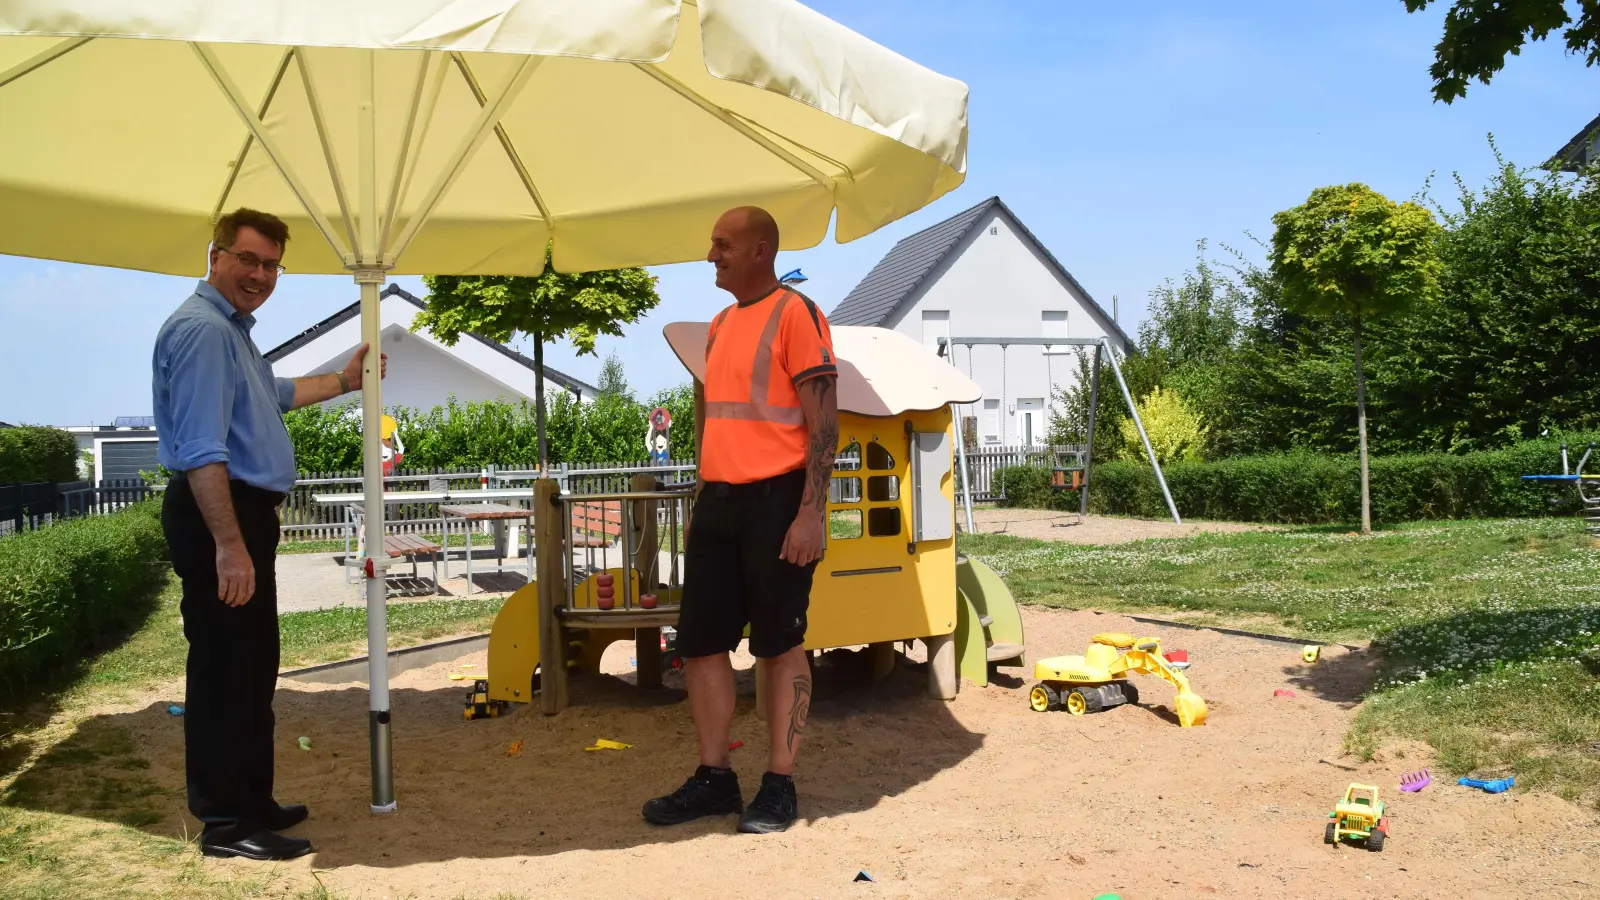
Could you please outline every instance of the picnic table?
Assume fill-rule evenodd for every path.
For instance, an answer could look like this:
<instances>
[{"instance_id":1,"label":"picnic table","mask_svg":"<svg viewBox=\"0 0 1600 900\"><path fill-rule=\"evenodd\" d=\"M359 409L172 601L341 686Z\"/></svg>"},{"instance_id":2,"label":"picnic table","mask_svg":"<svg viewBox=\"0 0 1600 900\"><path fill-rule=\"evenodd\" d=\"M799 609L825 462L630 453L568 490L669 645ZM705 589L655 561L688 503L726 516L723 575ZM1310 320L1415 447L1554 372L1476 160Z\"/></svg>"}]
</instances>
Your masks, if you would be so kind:
<instances>
[{"instance_id":1,"label":"picnic table","mask_svg":"<svg viewBox=\"0 0 1600 900\"><path fill-rule=\"evenodd\" d=\"M440 510L445 519L444 537L447 545L450 531L449 521L453 517L461 519L466 537L466 578L468 595L472 589L472 549L471 538L473 522L493 522L497 528L502 528L507 520L524 520L527 524L529 537L526 558L526 576L529 583L534 580L534 560L532 530L534 513L533 509L488 502L478 503L441 505ZM488 568L487 571L503 571L513 567L504 565L504 557L500 557L496 566ZM495 546L500 547L505 545L497 538Z\"/></svg>"}]
</instances>

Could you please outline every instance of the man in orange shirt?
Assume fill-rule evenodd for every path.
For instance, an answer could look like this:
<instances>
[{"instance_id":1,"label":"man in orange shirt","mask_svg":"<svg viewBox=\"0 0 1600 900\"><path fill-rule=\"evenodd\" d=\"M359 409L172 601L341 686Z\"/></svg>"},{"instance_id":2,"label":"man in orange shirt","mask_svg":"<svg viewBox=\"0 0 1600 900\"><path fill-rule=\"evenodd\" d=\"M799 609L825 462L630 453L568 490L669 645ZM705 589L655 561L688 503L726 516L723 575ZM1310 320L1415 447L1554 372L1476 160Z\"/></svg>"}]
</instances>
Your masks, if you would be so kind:
<instances>
[{"instance_id":1,"label":"man in orange shirt","mask_svg":"<svg viewBox=\"0 0 1600 900\"><path fill-rule=\"evenodd\" d=\"M695 399L699 458L697 496L686 542L685 574L676 645L686 662L686 678L699 745L700 766L680 789L644 804L644 817L655 824L677 824L707 815L741 813L740 832L767 833L786 830L799 815L792 774L813 688L803 643L813 573L824 549L826 501L838 441L836 368L827 320L809 299L782 284L774 273L780 232L772 216L760 208L742 207L725 213L713 229L708 259L716 268L716 283L737 301L717 315L708 332L706 376ZM730 655L749 625L749 647L766 679L770 746L768 764L758 793L746 809L728 751L735 696Z\"/></svg>"}]
</instances>

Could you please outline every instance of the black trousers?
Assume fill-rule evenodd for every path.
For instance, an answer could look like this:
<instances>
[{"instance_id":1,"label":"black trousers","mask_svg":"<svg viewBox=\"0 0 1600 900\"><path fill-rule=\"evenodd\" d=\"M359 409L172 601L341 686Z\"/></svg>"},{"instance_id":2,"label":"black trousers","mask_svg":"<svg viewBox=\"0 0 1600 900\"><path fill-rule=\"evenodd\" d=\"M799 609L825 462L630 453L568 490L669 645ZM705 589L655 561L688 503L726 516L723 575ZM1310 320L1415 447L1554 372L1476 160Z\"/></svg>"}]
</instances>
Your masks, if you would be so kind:
<instances>
[{"instance_id":1,"label":"black trousers","mask_svg":"<svg viewBox=\"0 0 1600 900\"><path fill-rule=\"evenodd\" d=\"M219 600L215 543L188 482L178 477L165 490L162 521L173 564L183 588L181 607L185 636L189 644L184 721L188 808L204 825L203 837L224 843L247 836L264 827L266 813L277 804L273 796L275 716L272 709L280 654L274 562L280 533L276 508L284 496L235 481L231 483L231 496L239 526L255 570L255 591L248 603L232 608Z\"/></svg>"}]
</instances>

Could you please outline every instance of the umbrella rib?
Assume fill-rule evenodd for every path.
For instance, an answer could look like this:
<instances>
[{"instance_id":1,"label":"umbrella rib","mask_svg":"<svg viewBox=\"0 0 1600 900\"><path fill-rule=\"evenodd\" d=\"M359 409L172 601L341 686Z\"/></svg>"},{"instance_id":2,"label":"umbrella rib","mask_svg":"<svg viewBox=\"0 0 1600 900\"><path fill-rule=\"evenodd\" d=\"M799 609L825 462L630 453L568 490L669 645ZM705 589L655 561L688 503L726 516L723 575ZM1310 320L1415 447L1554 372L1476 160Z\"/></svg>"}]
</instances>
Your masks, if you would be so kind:
<instances>
[{"instance_id":1,"label":"umbrella rib","mask_svg":"<svg viewBox=\"0 0 1600 900\"><path fill-rule=\"evenodd\" d=\"M386 255L387 263L392 266L408 247L422 226L427 221L449 187L459 175L474 151L497 123L506 106L517 94L532 74L547 57L541 56L521 56L515 71L497 97L483 107L419 206L416 215L410 220L393 247Z\"/></svg>"},{"instance_id":2,"label":"umbrella rib","mask_svg":"<svg viewBox=\"0 0 1600 900\"><path fill-rule=\"evenodd\" d=\"M0 73L0 87L4 87L14 81L42 67L91 41L93 37L81 36L66 39L54 44L24 61Z\"/></svg>"},{"instance_id":3,"label":"umbrella rib","mask_svg":"<svg viewBox=\"0 0 1600 900\"><path fill-rule=\"evenodd\" d=\"M634 62L634 66L772 154L808 176L831 192L833 188L832 178L791 152L751 127L730 111L712 102L652 64Z\"/></svg>"},{"instance_id":4,"label":"umbrella rib","mask_svg":"<svg viewBox=\"0 0 1600 900\"><path fill-rule=\"evenodd\" d=\"M295 61L299 70L315 128L326 162L344 225L346 237L354 247L357 243L357 234L336 157L327 131L319 96L315 88L306 55L303 50L295 54Z\"/></svg>"},{"instance_id":5,"label":"umbrella rib","mask_svg":"<svg viewBox=\"0 0 1600 900\"><path fill-rule=\"evenodd\" d=\"M291 191L335 252L346 266L352 266L355 260L323 213L313 204L311 194L289 163L288 158L274 139L270 136L261 120L245 102L242 92L225 71L213 52L199 42L189 43L226 97L287 182Z\"/></svg>"},{"instance_id":6,"label":"umbrella rib","mask_svg":"<svg viewBox=\"0 0 1600 900\"><path fill-rule=\"evenodd\" d=\"M547 206L503 126L497 121L494 128L495 133L504 151L536 206L548 230L553 227L552 218ZM486 103L486 96L463 56L460 52L452 52L452 56L464 79L480 106Z\"/></svg>"},{"instance_id":7,"label":"umbrella rib","mask_svg":"<svg viewBox=\"0 0 1600 900\"><path fill-rule=\"evenodd\" d=\"M213 222L218 220L236 182L249 149L254 141L254 133L247 133L242 145L231 166L228 177L219 196L211 217ZM258 118L264 118L273 100L290 63L295 54L295 48L291 47L285 50L273 79L262 101L257 114Z\"/></svg>"},{"instance_id":8,"label":"umbrella rib","mask_svg":"<svg viewBox=\"0 0 1600 900\"><path fill-rule=\"evenodd\" d=\"M421 57L397 159L379 241L379 248L387 246L389 237L400 203L403 198L402 186L409 183L411 171L407 166L430 61L433 57L433 51L423 51ZM435 101L438 93L436 89L431 95ZM432 114L432 105L430 101L429 118ZM440 72L445 68L441 64Z\"/></svg>"}]
</instances>

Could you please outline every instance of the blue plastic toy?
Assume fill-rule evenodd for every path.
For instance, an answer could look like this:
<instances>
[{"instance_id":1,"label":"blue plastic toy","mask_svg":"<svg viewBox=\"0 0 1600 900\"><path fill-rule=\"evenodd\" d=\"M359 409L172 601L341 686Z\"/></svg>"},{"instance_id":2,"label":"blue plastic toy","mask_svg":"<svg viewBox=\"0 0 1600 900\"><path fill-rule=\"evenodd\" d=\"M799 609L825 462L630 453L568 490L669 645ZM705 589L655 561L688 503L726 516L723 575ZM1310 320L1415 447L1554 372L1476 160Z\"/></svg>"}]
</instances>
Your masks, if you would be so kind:
<instances>
[{"instance_id":1,"label":"blue plastic toy","mask_svg":"<svg viewBox=\"0 0 1600 900\"><path fill-rule=\"evenodd\" d=\"M809 279L802 274L801 270L797 268L786 274L780 278L780 282L786 284L796 284L805 282Z\"/></svg>"},{"instance_id":2,"label":"blue plastic toy","mask_svg":"<svg viewBox=\"0 0 1600 900\"><path fill-rule=\"evenodd\" d=\"M1458 782L1459 785L1481 789L1489 793L1500 793L1510 789L1514 784L1514 778L1509 777L1493 780L1482 780L1462 777Z\"/></svg>"}]
</instances>

